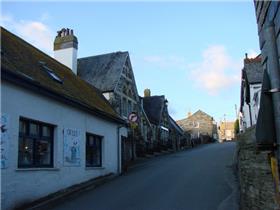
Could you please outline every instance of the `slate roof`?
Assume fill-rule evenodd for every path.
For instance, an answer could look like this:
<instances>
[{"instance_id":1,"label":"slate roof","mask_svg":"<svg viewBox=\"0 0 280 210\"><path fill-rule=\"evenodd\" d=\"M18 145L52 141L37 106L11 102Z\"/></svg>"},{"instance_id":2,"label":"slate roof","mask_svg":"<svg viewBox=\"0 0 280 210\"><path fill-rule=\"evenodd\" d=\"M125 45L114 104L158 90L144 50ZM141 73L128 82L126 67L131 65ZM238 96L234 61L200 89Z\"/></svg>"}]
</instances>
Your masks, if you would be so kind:
<instances>
[{"instance_id":1,"label":"slate roof","mask_svg":"<svg viewBox=\"0 0 280 210\"><path fill-rule=\"evenodd\" d=\"M162 111L164 107L164 104L165 98L162 94L162 96L156 96L144 97L143 100L143 106L147 116L150 122L154 124L159 125L160 123Z\"/></svg>"},{"instance_id":2,"label":"slate roof","mask_svg":"<svg viewBox=\"0 0 280 210\"><path fill-rule=\"evenodd\" d=\"M94 56L82 58L78 59L78 68L77 66L78 76L79 76L102 91L103 92L109 92L114 90L120 78L123 67L129 55L128 52L115 52L113 53L105 54Z\"/></svg>"},{"instance_id":3,"label":"slate roof","mask_svg":"<svg viewBox=\"0 0 280 210\"><path fill-rule=\"evenodd\" d=\"M66 103L82 109L100 117L123 123L123 121L106 100L98 89L90 85L74 74L72 70L36 48L20 38L1 27L1 79L3 79L13 83L30 89L36 92L53 98L57 100L61 100ZM55 79L47 70L50 70L60 81ZM44 68L45 65L48 69Z\"/></svg>"},{"instance_id":4,"label":"slate roof","mask_svg":"<svg viewBox=\"0 0 280 210\"><path fill-rule=\"evenodd\" d=\"M261 54L254 58L250 59L248 58L244 59L244 67L242 70L241 90L241 95L240 93L241 101L240 99L241 104L240 107L240 111L243 112L242 108L244 104L244 97L245 97L245 100L248 104L250 101L250 92L251 91L246 91L246 95L244 96L244 87L245 88L248 90L249 90L249 85L252 84L257 84L257 83L261 84L263 80L263 72L264 72L262 67Z\"/></svg>"},{"instance_id":5,"label":"slate roof","mask_svg":"<svg viewBox=\"0 0 280 210\"><path fill-rule=\"evenodd\" d=\"M245 75L244 75L249 84L260 83L262 83L263 75L263 70L261 61L261 57L260 55L255 58L251 59L245 59L244 62L244 68L243 70Z\"/></svg>"}]
</instances>

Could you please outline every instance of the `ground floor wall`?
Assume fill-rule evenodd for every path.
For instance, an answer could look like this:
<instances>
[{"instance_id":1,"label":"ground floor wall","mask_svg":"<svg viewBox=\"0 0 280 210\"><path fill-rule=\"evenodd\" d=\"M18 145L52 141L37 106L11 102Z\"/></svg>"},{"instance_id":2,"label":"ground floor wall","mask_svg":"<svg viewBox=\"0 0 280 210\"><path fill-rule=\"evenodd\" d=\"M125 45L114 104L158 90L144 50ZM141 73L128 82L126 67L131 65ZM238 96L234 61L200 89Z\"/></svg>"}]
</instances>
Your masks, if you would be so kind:
<instances>
[{"instance_id":1,"label":"ground floor wall","mask_svg":"<svg viewBox=\"0 0 280 210\"><path fill-rule=\"evenodd\" d=\"M270 166L270 158L271 152L267 151L261 151L257 150L255 136L255 126L246 130L246 132L241 134L242 135L237 135L237 164L240 186L240 209L243 210L273 210L278 209L275 199L276 198L274 184L271 167Z\"/></svg>"},{"instance_id":2,"label":"ground floor wall","mask_svg":"<svg viewBox=\"0 0 280 210\"><path fill-rule=\"evenodd\" d=\"M2 82L1 93L1 115L7 119L7 131L5 148L5 166L2 164L1 175L1 209L11 209L67 187L101 176L111 173L116 173L120 172L121 158L121 138L118 137L127 135L125 128L115 123L94 116L80 110L45 97L33 93L9 83ZM54 125L53 150L53 166L46 168L22 168L18 166L19 144L19 121L20 117L31 119ZM102 137L101 155L102 163L101 167L86 167L86 133L94 134ZM73 165L66 164L64 155L65 149L65 138L64 131L70 129L78 130L81 134L78 140L79 150L79 160L77 164Z\"/></svg>"}]
</instances>

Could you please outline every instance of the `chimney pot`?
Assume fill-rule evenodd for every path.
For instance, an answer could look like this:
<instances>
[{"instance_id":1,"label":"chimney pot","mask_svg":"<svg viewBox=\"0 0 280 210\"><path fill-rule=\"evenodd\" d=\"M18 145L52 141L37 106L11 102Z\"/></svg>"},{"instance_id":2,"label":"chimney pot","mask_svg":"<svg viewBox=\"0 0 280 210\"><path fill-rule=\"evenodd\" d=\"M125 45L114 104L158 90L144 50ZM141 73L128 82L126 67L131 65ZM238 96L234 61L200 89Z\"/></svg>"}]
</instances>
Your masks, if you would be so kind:
<instances>
[{"instance_id":1,"label":"chimney pot","mask_svg":"<svg viewBox=\"0 0 280 210\"><path fill-rule=\"evenodd\" d=\"M151 96L151 92L150 89L145 89L144 92L144 97L150 97Z\"/></svg>"}]
</instances>

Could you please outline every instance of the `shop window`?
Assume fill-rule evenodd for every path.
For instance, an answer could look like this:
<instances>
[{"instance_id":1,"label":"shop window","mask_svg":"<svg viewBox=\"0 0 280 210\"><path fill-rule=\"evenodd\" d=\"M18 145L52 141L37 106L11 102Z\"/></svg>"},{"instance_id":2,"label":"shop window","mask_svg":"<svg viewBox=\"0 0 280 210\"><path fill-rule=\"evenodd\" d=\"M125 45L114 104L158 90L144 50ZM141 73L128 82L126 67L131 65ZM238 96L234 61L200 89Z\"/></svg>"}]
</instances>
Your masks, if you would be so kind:
<instances>
[{"instance_id":1,"label":"shop window","mask_svg":"<svg viewBox=\"0 0 280 210\"><path fill-rule=\"evenodd\" d=\"M102 165L102 137L97 135L87 133L86 136L86 167L101 167Z\"/></svg>"},{"instance_id":2,"label":"shop window","mask_svg":"<svg viewBox=\"0 0 280 210\"><path fill-rule=\"evenodd\" d=\"M19 125L19 129L18 164L18 168L26 168L47 167L53 167L53 136L54 126L52 125L24 118L20 118Z\"/></svg>"}]
</instances>

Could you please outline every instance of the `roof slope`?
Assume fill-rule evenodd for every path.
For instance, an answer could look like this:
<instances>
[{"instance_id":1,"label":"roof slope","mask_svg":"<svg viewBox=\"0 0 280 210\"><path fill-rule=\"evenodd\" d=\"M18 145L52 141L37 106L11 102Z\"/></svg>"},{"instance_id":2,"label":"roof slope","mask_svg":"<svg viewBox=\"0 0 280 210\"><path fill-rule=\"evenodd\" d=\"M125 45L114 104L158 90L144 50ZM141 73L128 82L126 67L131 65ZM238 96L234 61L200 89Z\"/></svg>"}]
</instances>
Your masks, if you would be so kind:
<instances>
[{"instance_id":1,"label":"roof slope","mask_svg":"<svg viewBox=\"0 0 280 210\"><path fill-rule=\"evenodd\" d=\"M244 62L244 70L246 77L247 80L249 84L260 83L262 83L263 75L263 70L261 61L261 57L260 55L255 58L251 59L245 59Z\"/></svg>"},{"instance_id":2,"label":"roof slope","mask_svg":"<svg viewBox=\"0 0 280 210\"><path fill-rule=\"evenodd\" d=\"M78 59L78 68L77 66L78 75L85 80L99 89L103 92L113 91L119 80L122 71L128 56L128 52L116 52L112 53L94 56L83 58Z\"/></svg>"},{"instance_id":3,"label":"roof slope","mask_svg":"<svg viewBox=\"0 0 280 210\"><path fill-rule=\"evenodd\" d=\"M181 134L183 135L184 131L183 130L176 122L169 114L169 121L171 126L175 129Z\"/></svg>"},{"instance_id":4,"label":"roof slope","mask_svg":"<svg viewBox=\"0 0 280 210\"><path fill-rule=\"evenodd\" d=\"M73 73L70 69L49 56L45 54L30 44L1 27L1 71L3 79L12 78L18 78L25 87L27 84L33 85L34 89L38 93L43 90L56 96L57 100L61 98L66 99L73 104L78 105L94 114L104 116L117 121L121 120L117 114L110 105L99 90L84 81ZM63 81L61 82L56 81L46 70L42 65L42 63L58 77ZM12 75L11 78L7 76Z\"/></svg>"},{"instance_id":5,"label":"roof slope","mask_svg":"<svg viewBox=\"0 0 280 210\"><path fill-rule=\"evenodd\" d=\"M160 124L162 110L164 105L164 100L165 100L164 96L152 96L148 97L144 97L143 100L143 106L147 116L150 122L155 124L158 125Z\"/></svg>"},{"instance_id":6,"label":"roof slope","mask_svg":"<svg viewBox=\"0 0 280 210\"><path fill-rule=\"evenodd\" d=\"M186 118L176 121L177 124L181 126L183 125L181 124L185 124L183 123L191 120L194 120L192 119L196 117L194 116L201 115L206 116L208 118L212 120L213 120L213 117L204 112L200 110L197 111L193 114L189 116Z\"/></svg>"}]
</instances>

